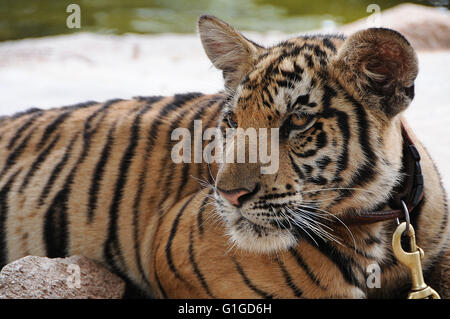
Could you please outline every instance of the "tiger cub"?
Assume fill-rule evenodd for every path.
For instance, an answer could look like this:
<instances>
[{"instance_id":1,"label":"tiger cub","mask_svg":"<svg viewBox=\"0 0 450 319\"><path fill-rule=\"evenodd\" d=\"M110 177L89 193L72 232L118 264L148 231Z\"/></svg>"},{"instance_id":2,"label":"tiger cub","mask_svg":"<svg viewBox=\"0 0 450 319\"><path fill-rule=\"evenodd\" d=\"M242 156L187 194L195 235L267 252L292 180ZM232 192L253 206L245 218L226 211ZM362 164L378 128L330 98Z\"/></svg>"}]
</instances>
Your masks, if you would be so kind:
<instances>
[{"instance_id":1,"label":"tiger cub","mask_svg":"<svg viewBox=\"0 0 450 319\"><path fill-rule=\"evenodd\" d=\"M398 209L391 201L411 177L405 167L405 145L407 136L419 151L424 190L419 203L410 212L418 244L426 253L423 262L425 279L446 298L449 292L449 229L446 195L433 162L406 122L402 114L413 98L418 66L416 54L406 39L395 31L379 28L360 31L347 38L336 35L299 36L267 48L252 42L221 20L206 15L199 18L198 29L204 49L214 66L223 71L225 91L211 95L193 93L164 97L139 97L129 100L111 100L104 103L92 102L49 110L34 109L2 119L0 125L0 266L26 255L57 257L83 255L101 263L149 296L167 298L385 298L404 297L410 285L409 271L392 256L391 240L396 224L394 219L348 224L344 222L367 212ZM197 121L201 121L200 146L207 149L208 140L201 138L208 128L218 128L217 132L231 132L231 137L217 144L227 150L240 148L236 141L239 129L275 129L276 138L277 170L262 173L263 160L238 162L194 160L197 151L181 154L191 161L174 162L173 149L180 142L173 137L174 130L181 128L196 135ZM379 278L371 277L373 269L378 269ZM247 150L251 145L246 138L242 147Z\"/></svg>"}]
</instances>

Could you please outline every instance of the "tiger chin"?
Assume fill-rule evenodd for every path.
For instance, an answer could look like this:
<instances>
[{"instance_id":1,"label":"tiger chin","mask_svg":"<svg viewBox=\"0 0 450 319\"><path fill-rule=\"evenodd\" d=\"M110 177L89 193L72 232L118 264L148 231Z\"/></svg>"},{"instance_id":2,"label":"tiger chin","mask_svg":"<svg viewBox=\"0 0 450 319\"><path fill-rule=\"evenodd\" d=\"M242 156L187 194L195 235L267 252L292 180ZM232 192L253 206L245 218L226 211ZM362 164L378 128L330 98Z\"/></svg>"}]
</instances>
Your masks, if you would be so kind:
<instances>
[{"instance_id":1,"label":"tiger chin","mask_svg":"<svg viewBox=\"0 0 450 319\"><path fill-rule=\"evenodd\" d=\"M222 204L217 204L221 202L217 194L216 207L227 230L226 235L228 236L231 246L236 246L246 251L266 254L270 254L286 250L292 247L298 242L299 238L289 229L281 229L267 221L253 220L247 217L245 213L234 207L229 207L225 208Z\"/></svg>"},{"instance_id":2,"label":"tiger chin","mask_svg":"<svg viewBox=\"0 0 450 319\"><path fill-rule=\"evenodd\" d=\"M171 96L140 96L129 100L115 99L100 103L94 101L45 110L35 108L12 116L0 118L0 266L27 255L55 257L83 255L104 265L147 296L159 298L392 298L405 297L410 280L408 270L393 258L391 242L396 225L394 219L367 223L346 224L369 212L392 211L398 203L393 201L412 177L414 189L421 189L420 203L412 207L411 218L418 244L425 252L423 263L425 279L445 297L449 297L449 233L447 199L438 172L426 150L414 134L402 114L414 98L414 81L418 72L417 56L408 41L396 31L380 28L362 30L346 38L340 35L320 35L298 36L269 47L254 43L220 19L206 15L199 18L198 29L203 49L213 65L223 73L224 90L216 94L188 93ZM265 160L237 162L197 162L193 151L190 162L174 162L171 151L180 143L173 139L174 129L181 128L194 135L198 119L204 128L235 132L222 143L226 151L251 148L250 138L238 144L239 130L275 129L278 138L276 172L263 171ZM381 269L380 288L367 287L366 269L375 264ZM421 173L415 168L420 158Z\"/></svg>"}]
</instances>

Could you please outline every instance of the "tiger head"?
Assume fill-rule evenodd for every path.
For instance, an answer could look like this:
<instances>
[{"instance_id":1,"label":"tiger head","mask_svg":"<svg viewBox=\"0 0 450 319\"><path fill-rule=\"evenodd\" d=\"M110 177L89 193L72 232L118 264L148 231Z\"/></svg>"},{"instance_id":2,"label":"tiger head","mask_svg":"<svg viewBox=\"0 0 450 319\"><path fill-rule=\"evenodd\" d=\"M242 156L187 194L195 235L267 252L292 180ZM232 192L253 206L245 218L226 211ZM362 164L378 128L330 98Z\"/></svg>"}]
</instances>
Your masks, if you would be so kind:
<instances>
[{"instance_id":1,"label":"tiger head","mask_svg":"<svg viewBox=\"0 0 450 319\"><path fill-rule=\"evenodd\" d=\"M261 174L261 162L221 163L216 178L216 204L218 212L225 222L230 239L242 249L257 252L272 252L293 247L301 237L306 239L317 237L332 240L334 236L326 222L339 219L342 215L384 206L401 177L402 140L400 126L401 114L413 100L414 82L418 72L417 56L406 39L396 31L382 28L373 28L357 32L347 38L336 35L299 36L267 48L250 41L223 21L211 16L200 16L198 27L204 49L214 66L223 72L227 102L220 121L220 129L278 128L278 170L270 174Z\"/></svg>"}]
</instances>

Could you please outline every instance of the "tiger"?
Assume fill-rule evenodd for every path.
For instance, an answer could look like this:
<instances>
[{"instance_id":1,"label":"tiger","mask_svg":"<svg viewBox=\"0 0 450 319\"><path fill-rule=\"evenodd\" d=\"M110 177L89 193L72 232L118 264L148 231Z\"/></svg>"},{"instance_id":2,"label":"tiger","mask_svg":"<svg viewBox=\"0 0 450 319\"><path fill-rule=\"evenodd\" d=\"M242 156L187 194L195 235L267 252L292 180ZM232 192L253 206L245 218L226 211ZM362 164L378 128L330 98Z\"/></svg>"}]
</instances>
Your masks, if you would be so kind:
<instances>
[{"instance_id":1,"label":"tiger","mask_svg":"<svg viewBox=\"0 0 450 319\"><path fill-rule=\"evenodd\" d=\"M54 258L80 254L103 265L126 281L128 293L134 290L141 296L157 298L405 298L410 286L410 272L394 257L391 241L396 225L394 220L346 225L345 216L357 216L363 212L397 208L392 202L393 194L408 178L403 161L404 129L418 150L423 178L423 199L410 213L418 245L426 252L422 264L425 278L444 298L448 298L450 254L447 198L437 169L426 149L414 134L403 114L414 98L414 81L418 73L417 55L407 40L397 31L383 28L368 28L346 37L339 34L300 35L268 47L253 42L225 22L211 15L202 15L198 21L198 31L205 53L224 78L224 89L216 94L186 93L170 96L138 96L128 100L114 99L101 103L95 101L44 110L36 108L0 119L0 267L27 254ZM192 161L175 163L171 152L178 141L171 135L176 128L185 128L194 135L195 121L201 121L203 132L209 128L232 132L231 139L221 140L225 149L234 147L238 129L275 128L278 133L278 170L267 174L261 172L262 162ZM379 285L370 285L368 269L379 268ZM202 140L200 147L206 148L208 141ZM250 147L247 139L243 147Z\"/></svg>"}]
</instances>

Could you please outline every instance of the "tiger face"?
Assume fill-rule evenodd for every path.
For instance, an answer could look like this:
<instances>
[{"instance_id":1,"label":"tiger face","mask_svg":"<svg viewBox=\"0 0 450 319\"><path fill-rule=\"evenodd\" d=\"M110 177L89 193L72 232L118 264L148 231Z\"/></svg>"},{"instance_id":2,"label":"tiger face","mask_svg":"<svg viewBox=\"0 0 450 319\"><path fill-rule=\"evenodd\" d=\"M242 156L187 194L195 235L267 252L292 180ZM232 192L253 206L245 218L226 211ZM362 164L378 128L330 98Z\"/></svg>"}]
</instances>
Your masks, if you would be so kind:
<instances>
[{"instance_id":1,"label":"tiger face","mask_svg":"<svg viewBox=\"0 0 450 319\"><path fill-rule=\"evenodd\" d=\"M265 253L288 249L302 239L314 242L316 238L339 242L340 238L329 224L345 215L386 206L392 190L400 180L402 145L399 114L409 105L413 97L414 81L418 71L416 55L406 39L396 32L388 29L370 29L358 32L346 39L342 36L326 35L293 38L269 48L265 48L247 39L224 22L208 15L199 19L199 31L205 51L215 66L223 72L228 102L221 116L220 130L276 128L278 133L278 170L271 174L261 174L262 162L226 163L220 165L216 180L216 204L218 213L224 221L231 241L244 250ZM251 145L248 138L243 147L248 149ZM225 145L224 150L232 146Z\"/></svg>"}]
</instances>

